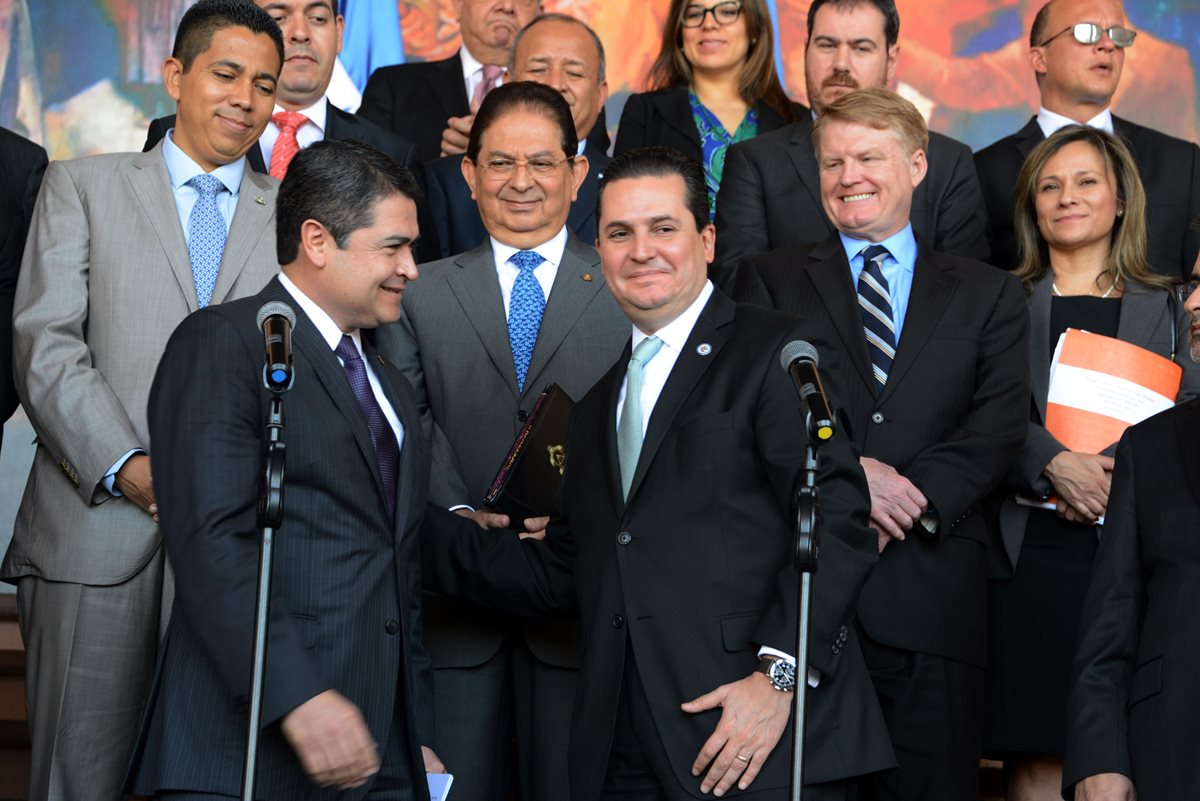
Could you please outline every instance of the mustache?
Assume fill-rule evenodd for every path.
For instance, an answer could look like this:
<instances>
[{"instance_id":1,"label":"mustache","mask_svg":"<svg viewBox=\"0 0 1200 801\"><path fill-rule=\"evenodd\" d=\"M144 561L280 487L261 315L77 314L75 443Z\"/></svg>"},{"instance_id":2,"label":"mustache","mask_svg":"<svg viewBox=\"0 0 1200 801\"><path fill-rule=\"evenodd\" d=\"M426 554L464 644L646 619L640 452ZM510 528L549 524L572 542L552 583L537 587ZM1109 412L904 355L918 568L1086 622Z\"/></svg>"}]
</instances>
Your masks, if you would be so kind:
<instances>
[{"instance_id":1,"label":"mustache","mask_svg":"<svg viewBox=\"0 0 1200 801\"><path fill-rule=\"evenodd\" d=\"M823 87L837 86L855 89L860 88L858 82L852 77L848 71L835 69L832 74L821 83Z\"/></svg>"},{"instance_id":2,"label":"mustache","mask_svg":"<svg viewBox=\"0 0 1200 801\"><path fill-rule=\"evenodd\" d=\"M316 61L320 60L316 51L310 45L299 44L286 48L285 53L285 60L300 55L306 56Z\"/></svg>"}]
</instances>

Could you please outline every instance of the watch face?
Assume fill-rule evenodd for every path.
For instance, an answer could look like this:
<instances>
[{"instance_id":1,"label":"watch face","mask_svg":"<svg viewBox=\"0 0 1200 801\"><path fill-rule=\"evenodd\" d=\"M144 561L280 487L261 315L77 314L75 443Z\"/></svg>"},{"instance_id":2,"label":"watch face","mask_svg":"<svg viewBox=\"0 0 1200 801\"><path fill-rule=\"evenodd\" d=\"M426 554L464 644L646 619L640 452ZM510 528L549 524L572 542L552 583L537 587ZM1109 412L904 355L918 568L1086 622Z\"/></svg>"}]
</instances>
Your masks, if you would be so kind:
<instances>
[{"instance_id":1,"label":"watch face","mask_svg":"<svg viewBox=\"0 0 1200 801\"><path fill-rule=\"evenodd\" d=\"M796 669L794 665L782 659L777 659L770 667L767 674L775 686L780 689L786 690L793 689L796 683Z\"/></svg>"}]
</instances>

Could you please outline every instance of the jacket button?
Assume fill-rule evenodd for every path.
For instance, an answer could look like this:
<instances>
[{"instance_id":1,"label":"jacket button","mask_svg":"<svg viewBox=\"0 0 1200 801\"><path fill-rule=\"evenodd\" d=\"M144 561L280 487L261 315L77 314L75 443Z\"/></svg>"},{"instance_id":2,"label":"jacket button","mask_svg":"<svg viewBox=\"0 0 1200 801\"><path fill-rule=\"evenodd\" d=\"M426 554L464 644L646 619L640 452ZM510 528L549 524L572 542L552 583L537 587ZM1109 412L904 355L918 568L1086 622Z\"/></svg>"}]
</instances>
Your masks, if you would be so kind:
<instances>
[{"instance_id":1,"label":"jacket button","mask_svg":"<svg viewBox=\"0 0 1200 801\"><path fill-rule=\"evenodd\" d=\"M390 635L396 635L399 631L399 623L395 620L388 620L385 624L385 631Z\"/></svg>"},{"instance_id":2,"label":"jacket button","mask_svg":"<svg viewBox=\"0 0 1200 801\"><path fill-rule=\"evenodd\" d=\"M627 531L623 531L618 534L617 540L618 544L623 545L627 545L631 542L633 538L631 534Z\"/></svg>"},{"instance_id":3,"label":"jacket button","mask_svg":"<svg viewBox=\"0 0 1200 801\"><path fill-rule=\"evenodd\" d=\"M612 626L616 629L622 628L624 624L624 620L623 616L619 614L615 614L612 618Z\"/></svg>"},{"instance_id":4,"label":"jacket button","mask_svg":"<svg viewBox=\"0 0 1200 801\"><path fill-rule=\"evenodd\" d=\"M873 423L878 424L882 424L885 420L884 415L880 412L876 411L871 415L871 419Z\"/></svg>"},{"instance_id":5,"label":"jacket button","mask_svg":"<svg viewBox=\"0 0 1200 801\"><path fill-rule=\"evenodd\" d=\"M834 644L832 647L832 654L836 655L840 654L841 648L840 644Z\"/></svg>"},{"instance_id":6,"label":"jacket button","mask_svg":"<svg viewBox=\"0 0 1200 801\"><path fill-rule=\"evenodd\" d=\"M528 417L528 412L524 410L518 410L517 415L517 419L522 422L526 421Z\"/></svg>"}]
</instances>

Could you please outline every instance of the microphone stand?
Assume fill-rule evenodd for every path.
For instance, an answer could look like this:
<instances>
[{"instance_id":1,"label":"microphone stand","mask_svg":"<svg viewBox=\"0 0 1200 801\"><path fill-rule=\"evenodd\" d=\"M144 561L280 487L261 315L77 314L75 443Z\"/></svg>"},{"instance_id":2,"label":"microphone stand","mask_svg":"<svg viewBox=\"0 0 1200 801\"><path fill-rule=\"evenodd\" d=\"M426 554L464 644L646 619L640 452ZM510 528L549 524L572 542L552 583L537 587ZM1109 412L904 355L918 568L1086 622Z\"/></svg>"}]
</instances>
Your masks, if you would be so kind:
<instances>
[{"instance_id":1,"label":"microphone stand","mask_svg":"<svg viewBox=\"0 0 1200 801\"><path fill-rule=\"evenodd\" d=\"M282 396L291 386L291 382L282 387L273 386L266 378L264 368L264 382L271 394L265 429L267 436L262 452L259 492L257 508L257 524L261 535L251 674L248 733L242 780L242 801L253 801L257 775L259 736L261 727L266 648L269 613L274 536L282 522L283 510L283 487L286 447L281 437L284 429L283 401Z\"/></svg>"},{"instance_id":2,"label":"microphone stand","mask_svg":"<svg viewBox=\"0 0 1200 801\"><path fill-rule=\"evenodd\" d=\"M801 801L803 789L803 775L807 680L807 659L811 605L811 576L816 572L819 547L819 489L816 484L818 462L817 447L822 441L810 432L808 443L805 447L804 484L799 490L793 555L795 568L800 575L798 602L795 697L791 801Z\"/></svg>"}]
</instances>

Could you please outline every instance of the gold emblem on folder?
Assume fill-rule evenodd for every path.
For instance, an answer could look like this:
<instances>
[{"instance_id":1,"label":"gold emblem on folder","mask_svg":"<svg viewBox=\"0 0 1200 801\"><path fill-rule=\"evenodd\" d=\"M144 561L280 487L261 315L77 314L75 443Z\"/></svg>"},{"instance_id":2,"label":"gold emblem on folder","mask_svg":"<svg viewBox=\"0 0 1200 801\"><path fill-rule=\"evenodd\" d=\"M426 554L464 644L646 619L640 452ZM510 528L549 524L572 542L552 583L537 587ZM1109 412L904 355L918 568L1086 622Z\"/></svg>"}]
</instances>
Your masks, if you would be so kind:
<instances>
[{"instance_id":1,"label":"gold emblem on folder","mask_svg":"<svg viewBox=\"0 0 1200 801\"><path fill-rule=\"evenodd\" d=\"M559 472L561 476L564 473L565 465L565 449L562 444L547 446L548 456L551 467L556 468Z\"/></svg>"}]
</instances>

